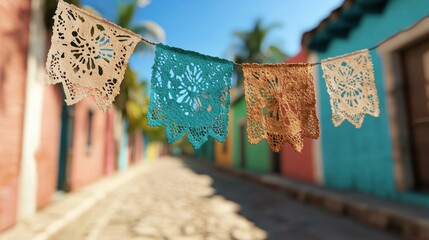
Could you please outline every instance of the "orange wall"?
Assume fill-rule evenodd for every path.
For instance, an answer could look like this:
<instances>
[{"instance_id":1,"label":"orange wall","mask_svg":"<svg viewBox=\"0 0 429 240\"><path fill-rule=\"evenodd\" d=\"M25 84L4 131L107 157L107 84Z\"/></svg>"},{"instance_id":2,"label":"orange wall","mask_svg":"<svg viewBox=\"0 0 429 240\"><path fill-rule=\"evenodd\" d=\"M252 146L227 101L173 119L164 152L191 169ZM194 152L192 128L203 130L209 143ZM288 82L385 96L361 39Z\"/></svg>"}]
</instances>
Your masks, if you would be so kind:
<instances>
[{"instance_id":1,"label":"orange wall","mask_svg":"<svg viewBox=\"0 0 429 240\"><path fill-rule=\"evenodd\" d=\"M12 226L16 222L17 200L17 195L22 142L25 93L27 53L28 49L29 26L30 6L30 0L22 0L18 1L0 1L0 15L2 19L0 22L0 41L1 45L0 50L0 231Z\"/></svg>"},{"instance_id":2,"label":"orange wall","mask_svg":"<svg viewBox=\"0 0 429 240\"><path fill-rule=\"evenodd\" d=\"M283 147L280 154L281 162L281 174L289 177L295 179L308 182L315 182L316 178L314 172L314 161L312 157L313 146L312 145L312 140L308 139L304 139L304 147L301 153L295 152L290 145L286 143ZM287 63L294 63L307 62L307 51L303 48L297 55L289 59L288 59Z\"/></svg>"},{"instance_id":3,"label":"orange wall","mask_svg":"<svg viewBox=\"0 0 429 240\"><path fill-rule=\"evenodd\" d=\"M233 150L233 146L232 125L232 108L229 113L229 117L228 134L224 143L219 142L216 140L214 140L214 150L215 160L216 164L223 166L228 167L232 166Z\"/></svg>"}]
</instances>

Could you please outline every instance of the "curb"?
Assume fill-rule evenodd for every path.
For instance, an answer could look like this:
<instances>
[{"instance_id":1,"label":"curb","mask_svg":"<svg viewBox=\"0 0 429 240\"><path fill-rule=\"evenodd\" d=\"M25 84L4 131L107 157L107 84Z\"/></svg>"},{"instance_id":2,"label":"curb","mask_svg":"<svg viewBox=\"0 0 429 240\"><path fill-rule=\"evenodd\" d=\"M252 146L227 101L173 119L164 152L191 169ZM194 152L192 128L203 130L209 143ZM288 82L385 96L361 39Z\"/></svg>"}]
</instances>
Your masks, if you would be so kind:
<instances>
[{"instance_id":1,"label":"curb","mask_svg":"<svg viewBox=\"0 0 429 240\"><path fill-rule=\"evenodd\" d=\"M115 190L129 182L147 169L145 162L141 162L132 166L124 172L116 172L100 178L93 183L74 192L69 193L63 198L58 201L53 203L37 213L32 217L17 223L15 226L1 234L0 235L0 240L18 239L39 240L46 240L54 236L62 230L66 226L77 219L94 206L105 198Z\"/></svg>"},{"instance_id":2,"label":"curb","mask_svg":"<svg viewBox=\"0 0 429 240\"><path fill-rule=\"evenodd\" d=\"M406 239L419 240L429 240L429 211L427 208L411 206L403 203L383 200L373 197L357 193L341 192L310 184L304 183L289 179L283 176L271 174L262 175L238 169L228 168L212 164L218 169L236 176L250 180L270 187L285 193L291 197L303 203L319 207L336 214L351 218L366 224L401 236Z\"/></svg>"}]
</instances>

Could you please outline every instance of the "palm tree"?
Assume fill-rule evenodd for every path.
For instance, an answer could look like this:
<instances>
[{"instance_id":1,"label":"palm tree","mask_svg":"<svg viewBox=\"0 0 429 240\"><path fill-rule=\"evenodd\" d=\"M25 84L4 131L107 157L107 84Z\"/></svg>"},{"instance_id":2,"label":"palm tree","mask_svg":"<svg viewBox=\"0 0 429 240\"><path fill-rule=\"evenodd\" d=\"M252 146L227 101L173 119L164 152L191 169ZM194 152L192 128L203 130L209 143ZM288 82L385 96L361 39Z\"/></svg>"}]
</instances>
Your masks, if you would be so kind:
<instances>
[{"instance_id":1,"label":"palm tree","mask_svg":"<svg viewBox=\"0 0 429 240\"><path fill-rule=\"evenodd\" d=\"M121 84L120 93L115 100L115 107L120 113L120 115L127 119L129 125L128 129L129 133L136 132L143 130L148 135L151 140L159 140L163 141L165 138L164 134L161 128L152 128L147 125L147 117L149 101L147 90L146 81L139 81L137 73L128 66L125 73L123 82ZM148 1L136 0L132 0L127 3L120 1L117 23L120 26L128 29L142 36L151 40L161 42L165 40L165 35L163 30L158 24L149 21L145 21L137 24L133 24L133 20L136 10L140 7L147 4ZM142 54L151 52L153 51L153 47L144 42L140 42L136 47L134 52Z\"/></svg>"},{"instance_id":2,"label":"palm tree","mask_svg":"<svg viewBox=\"0 0 429 240\"><path fill-rule=\"evenodd\" d=\"M128 132L137 134L143 130L149 136L150 140L155 140L164 141L165 137L164 133L161 129L148 127L146 118L148 110L149 97L147 96L145 82L139 82L136 72L127 67L123 81L121 84L121 89L120 93L115 100L115 117L120 121L114 121L117 123L115 132L122 132L122 122L125 118L129 123ZM154 41L164 41L165 36L163 30L156 23L150 22L144 22L134 25L132 22L135 12L144 0L133 0L130 2L119 6L118 20L117 24ZM52 29L53 23L53 18L57 5L57 1L46 1L45 10L45 21L47 29ZM143 53L152 51L151 47L145 44L139 43L134 52ZM64 0L81 8L81 0ZM84 6L84 9L97 15L101 15L90 7ZM116 154L119 154L119 143L116 135L115 137L116 145ZM118 137L121 138L122 134Z\"/></svg>"},{"instance_id":3,"label":"palm tree","mask_svg":"<svg viewBox=\"0 0 429 240\"><path fill-rule=\"evenodd\" d=\"M118 25L139 34L144 37L156 41L164 42L165 36L164 30L156 23L151 21L143 21L139 23L135 24L132 22L134 18L136 10L140 7L145 7L148 3L148 1L136 0L132 0L128 3L125 3L122 1L119 2L119 10L117 22ZM140 42L137 46L135 50L136 53L144 53L148 51L152 50L151 46L144 42Z\"/></svg>"},{"instance_id":4,"label":"palm tree","mask_svg":"<svg viewBox=\"0 0 429 240\"><path fill-rule=\"evenodd\" d=\"M273 63L282 62L288 57L285 53L276 46L271 44L264 48L264 44L270 31L280 26L280 25L275 23L267 26L262 26L261 20L257 20L252 30L250 31L237 31L232 34L239 38L240 42L239 46L233 49L239 49L234 55L234 61L238 63ZM236 71L237 79L237 85L241 86L243 81L243 77L241 72Z\"/></svg>"}]
</instances>

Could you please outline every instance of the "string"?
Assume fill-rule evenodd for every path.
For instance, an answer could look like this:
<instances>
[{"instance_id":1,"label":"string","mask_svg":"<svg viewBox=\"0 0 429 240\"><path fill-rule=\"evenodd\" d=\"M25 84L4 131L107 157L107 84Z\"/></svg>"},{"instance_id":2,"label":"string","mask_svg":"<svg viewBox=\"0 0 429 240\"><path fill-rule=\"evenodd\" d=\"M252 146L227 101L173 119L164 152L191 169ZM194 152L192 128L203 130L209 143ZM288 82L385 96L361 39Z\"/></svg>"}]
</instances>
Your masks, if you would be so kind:
<instances>
[{"instance_id":1,"label":"string","mask_svg":"<svg viewBox=\"0 0 429 240\"><path fill-rule=\"evenodd\" d=\"M307 65L314 66L319 65L325 62L333 61L334 60L343 58L361 53L361 52L366 50L371 51L376 49L389 40L399 34L405 31L409 30L409 28L400 31L386 39L377 44L370 48L356 51L351 53L341 55L321 60L316 62L304 63L280 63L277 65L286 65L290 66L303 65ZM139 35L141 39L142 40L147 43L155 46L159 44L151 41ZM241 66L244 64L256 64L254 63L238 63L234 61L230 61L236 66ZM276 65L274 64L269 64L272 65ZM427 17L424 18L428 18L429 16Z\"/></svg>"},{"instance_id":2,"label":"string","mask_svg":"<svg viewBox=\"0 0 429 240\"><path fill-rule=\"evenodd\" d=\"M151 45L157 45L157 43L151 41L143 37L139 34L133 32L125 28L123 28L103 18L99 16L97 16L78 7L72 4L67 3L62 0L57 0L57 2L60 2L64 3L70 7L81 13L86 15L86 16L100 20L104 23L110 26L116 27L121 29L128 33L128 34L133 35L138 37L143 41Z\"/></svg>"},{"instance_id":3,"label":"string","mask_svg":"<svg viewBox=\"0 0 429 240\"><path fill-rule=\"evenodd\" d=\"M288 65L288 66L305 65L314 66L319 65L323 63L328 62L339 59L358 54L366 50L371 51L376 49L389 40L393 38L399 34L408 30L413 27L409 27L411 28L404 29L400 31L386 39L371 47L366 49L360 50L354 52L341 55L329 58L314 62L300 63L280 63L277 65ZM139 35L141 39L142 40L148 44L156 46L158 43L153 42ZM231 62L236 66L241 66L244 64L256 64L254 63L238 63L234 61ZM416 24L423 20L423 19L416 23ZM429 17L429 16L428 16L424 18L424 19ZM272 64L270 65L274 65L276 64Z\"/></svg>"},{"instance_id":4,"label":"string","mask_svg":"<svg viewBox=\"0 0 429 240\"><path fill-rule=\"evenodd\" d=\"M142 38L141 35L138 34L133 32L132 31L117 25L103 18L104 17L97 16L78 7L72 4L65 2L62 0L58 0L58 2L60 2L80 13L81 13L93 19L98 20L114 28L118 28L127 33L136 37L138 37ZM150 41L145 39L145 41L149 43L153 44L155 43L151 42Z\"/></svg>"},{"instance_id":5,"label":"string","mask_svg":"<svg viewBox=\"0 0 429 240\"><path fill-rule=\"evenodd\" d=\"M153 42L145 38L140 35L139 35L141 39L142 40L147 43L151 45L152 45L156 46L158 43Z\"/></svg>"},{"instance_id":6,"label":"string","mask_svg":"<svg viewBox=\"0 0 429 240\"><path fill-rule=\"evenodd\" d=\"M287 65L291 66L296 65L307 65L314 66L319 65L325 62L327 62L338 59L343 58L361 53L361 52L366 50L371 51L376 49L380 47L381 45L390 40L398 35L403 33L413 28L425 20L429 18L429 15L414 23L412 26L401 30L397 32L393 35L387 38L375 45L369 48L342 55L329 58L320 60L320 61L305 63L282 63L283 65ZM79 10L87 15L92 17L101 19L103 22L112 26L118 27L135 36L141 37L140 38L140 39L148 44L155 46L159 44L149 40L140 35L129 30L118 26L103 18L84 11L77 7L72 4L67 4ZM241 66L244 64L254 64L252 63L238 63L234 61L231 62L236 66ZM63 0L57 0L57 2L61 1Z\"/></svg>"}]
</instances>

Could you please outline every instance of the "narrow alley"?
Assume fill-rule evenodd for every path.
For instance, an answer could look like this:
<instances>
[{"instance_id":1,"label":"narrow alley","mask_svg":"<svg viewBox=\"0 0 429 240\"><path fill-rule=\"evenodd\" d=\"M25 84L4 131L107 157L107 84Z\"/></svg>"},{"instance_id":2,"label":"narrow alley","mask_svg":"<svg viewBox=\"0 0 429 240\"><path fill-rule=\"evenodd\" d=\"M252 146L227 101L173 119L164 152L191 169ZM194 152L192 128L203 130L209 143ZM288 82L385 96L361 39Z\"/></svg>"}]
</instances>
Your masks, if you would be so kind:
<instances>
[{"instance_id":1,"label":"narrow alley","mask_svg":"<svg viewBox=\"0 0 429 240\"><path fill-rule=\"evenodd\" d=\"M189 239L281 239L327 239L331 240L340 239L375 239L380 240L397 238L351 220L336 216L323 210L302 204L277 191L250 181L239 178L217 170L212 166L199 162L168 157L145 165L149 170L134 179L124 188L119 189L79 219L59 233L54 239L85 239L89 240L102 239L172 239L176 240Z\"/></svg>"}]
</instances>

